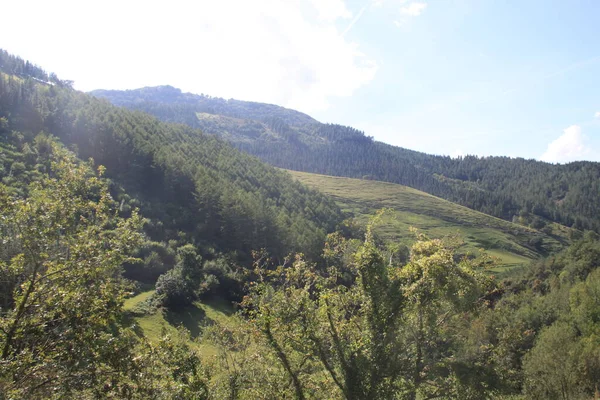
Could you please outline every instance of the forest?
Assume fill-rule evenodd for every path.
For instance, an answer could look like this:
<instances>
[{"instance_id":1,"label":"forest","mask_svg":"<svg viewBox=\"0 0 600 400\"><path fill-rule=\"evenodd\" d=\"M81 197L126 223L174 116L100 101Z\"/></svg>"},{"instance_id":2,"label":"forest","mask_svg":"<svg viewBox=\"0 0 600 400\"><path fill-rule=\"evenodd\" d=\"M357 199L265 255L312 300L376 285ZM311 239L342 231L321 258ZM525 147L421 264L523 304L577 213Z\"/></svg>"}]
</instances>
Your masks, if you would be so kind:
<instances>
[{"instance_id":1,"label":"forest","mask_svg":"<svg viewBox=\"0 0 600 400\"><path fill-rule=\"evenodd\" d=\"M321 124L296 111L201 96L205 108L196 108L196 97L189 97L195 120L228 130L223 139L197 122L187 125L174 110L187 110L185 102L164 108L142 98L139 109L129 110L73 89L70 83L16 56L0 50L0 392L0 399L420 399L600 399L600 238L597 233L598 164L585 162L556 166L529 160L467 157L459 160L419 153L378 143L355 129ZM239 149L245 149L278 166L403 183L500 217L540 227L551 220L579 228L568 245L527 265L496 275L493 256L458 253L460 237L429 237L415 229L413 243L405 252L376 233L388 210L382 209L361 227L329 197L298 182L292 176ZM154 334L141 321L183 315L216 302L225 303L226 318L204 324L194 333L183 323L160 327ZM168 123L150 115L152 108L175 116ZM253 126L248 135L230 129ZM143 295L134 308L125 304ZM172 89L174 102L184 95Z\"/></svg>"},{"instance_id":2,"label":"forest","mask_svg":"<svg viewBox=\"0 0 600 400\"><path fill-rule=\"evenodd\" d=\"M600 232L600 167L594 162L577 162L564 165L554 165L543 162L518 158L465 156L454 159L448 156L431 155L375 141L363 132L353 128L334 124L322 124L302 113L272 105L223 99L186 93L174 88L165 86L125 91L93 91L93 95L110 100L114 104L150 113L165 121L185 123L226 139L241 149L273 165L287 169L331 175L379 180L406 185L488 214L511 221L523 220L541 227L545 222L552 221L571 227Z\"/></svg>"}]
</instances>

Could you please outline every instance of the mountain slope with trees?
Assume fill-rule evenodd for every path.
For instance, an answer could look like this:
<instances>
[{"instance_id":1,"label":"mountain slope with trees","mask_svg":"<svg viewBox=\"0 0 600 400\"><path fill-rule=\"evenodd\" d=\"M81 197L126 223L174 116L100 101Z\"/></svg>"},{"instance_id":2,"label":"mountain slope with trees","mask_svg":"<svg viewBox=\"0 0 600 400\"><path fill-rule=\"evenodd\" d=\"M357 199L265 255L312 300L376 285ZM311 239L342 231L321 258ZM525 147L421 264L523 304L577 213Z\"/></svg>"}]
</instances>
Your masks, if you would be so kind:
<instances>
[{"instance_id":1,"label":"mountain slope with trees","mask_svg":"<svg viewBox=\"0 0 600 400\"><path fill-rule=\"evenodd\" d=\"M464 256L453 238L430 238L416 231L411 248L399 255L399 241L377 235L377 225L386 222L387 209L376 212L360 236L350 223L338 223L342 215L332 201L292 180L291 176L238 151L221 140L184 125L162 123L142 112L124 110L71 89L71 83L0 51L0 352L0 399L275 399L488 399L600 399L600 236L586 231L567 248L527 266L508 271L503 280L493 276L495 264L487 255ZM308 124L302 132L277 119L259 123L274 142L319 145L361 141L354 130ZM404 188L381 199L386 202L430 196ZM241 115L218 117L217 123L247 124ZM518 222L539 225L548 221L523 213ZM438 198L430 211L459 207ZM396 186L359 179L352 184ZM471 218L486 218L470 210L461 210ZM230 300L238 300L239 313L232 312ZM561 175L546 184L560 184ZM473 180L471 190L481 190Z\"/></svg>"},{"instance_id":2,"label":"mountain slope with trees","mask_svg":"<svg viewBox=\"0 0 600 400\"><path fill-rule=\"evenodd\" d=\"M126 91L93 91L94 96L108 99L115 104L151 113L164 120L184 123L225 138L241 149L281 168L331 175L380 180L409 186L491 215L508 220L523 221L541 228L545 221L553 221L570 227L600 231L600 163L576 162L564 165L555 165L521 158L468 156L455 159L445 156L435 156L377 142L359 130L335 124L322 124L305 115L280 107L264 104L193 95L167 86Z\"/></svg>"},{"instance_id":3,"label":"mountain slope with trees","mask_svg":"<svg viewBox=\"0 0 600 400\"><path fill-rule=\"evenodd\" d=\"M106 177L111 179L111 191L120 204L120 212L126 216L137 206L148 220L144 227L150 241L141 249L146 268L131 266L127 270L137 279L152 281L175 264L175 248L186 243L192 243L203 256L209 259L223 255L232 264L251 265L253 250L264 248L273 255L283 257L292 251L302 251L313 259L319 258L326 233L333 231L342 220L342 214L335 204L324 196L295 181L287 174L237 150L225 141L182 124L166 124L147 114L116 107L107 102L71 89L70 83L49 77L43 70L5 52L0 52L0 115L2 135L11 150L4 153L14 155L2 160L0 176L4 181L21 181L26 174L28 158L38 134L53 135L70 148L83 160L93 158L94 162L106 168Z\"/></svg>"}]
</instances>

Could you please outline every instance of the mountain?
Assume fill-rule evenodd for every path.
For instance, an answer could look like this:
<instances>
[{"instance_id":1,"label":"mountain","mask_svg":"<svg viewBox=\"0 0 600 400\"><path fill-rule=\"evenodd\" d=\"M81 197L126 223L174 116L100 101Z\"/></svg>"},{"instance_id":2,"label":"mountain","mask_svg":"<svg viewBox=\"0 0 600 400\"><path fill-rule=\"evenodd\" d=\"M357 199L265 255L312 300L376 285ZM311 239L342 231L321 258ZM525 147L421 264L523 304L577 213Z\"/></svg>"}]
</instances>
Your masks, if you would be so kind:
<instances>
[{"instance_id":1,"label":"mountain","mask_svg":"<svg viewBox=\"0 0 600 400\"><path fill-rule=\"evenodd\" d=\"M580 229L600 230L600 164L592 162L576 162L564 165L555 165L521 158L468 156L455 159L418 152L376 141L359 130L335 124L323 124L301 113L268 104L227 100L201 95L193 95L168 86L125 91L93 91L94 96L105 98L117 105L150 113L165 121L180 122L226 139L239 148L281 168L338 176L372 179L402 184L503 219L527 224L539 229L549 221Z\"/></svg>"},{"instance_id":2,"label":"mountain","mask_svg":"<svg viewBox=\"0 0 600 400\"><path fill-rule=\"evenodd\" d=\"M271 117L275 116L287 124L295 126L318 123L314 119L307 115L297 111L269 104L241 101L232 99L228 100L202 95L196 95L189 93L182 93L179 89L167 85L155 87L148 87L136 90L121 91L115 90L96 90L91 92L93 96L108 98L113 104L121 106L129 106L136 103L139 108L151 107L154 102L172 108L171 112L176 114L185 112L217 114L233 118L259 120L265 120Z\"/></svg>"},{"instance_id":3,"label":"mountain","mask_svg":"<svg viewBox=\"0 0 600 400\"><path fill-rule=\"evenodd\" d=\"M191 125L214 129L213 135L187 125L162 122L143 112L122 108L72 89L73 84L0 50L0 374L0 399L112 398L143 399L319 399L324 398L597 399L600 376L600 235L570 229L551 220L574 218L574 225L594 224L597 190L596 163L576 163L560 167L524 160L435 157L378 143L355 129L318 123L305 115L273 106L206 98L204 108L175 102L183 94L170 88L175 104L143 103L177 121L187 112ZM517 224L490 216L407 186L375 180L379 177L408 182L510 216ZM216 134L280 164L359 176L363 179L283 171L241 152ZM500 269L477 251L480 245L502 260ZM410 225L421 229L413 240L405 234ZM551 252L521 268L506 268ZM367 226L343 221L350 214ZM464 245L452 236L456 231L465 239Z\"/></svg>"}]
</instances>

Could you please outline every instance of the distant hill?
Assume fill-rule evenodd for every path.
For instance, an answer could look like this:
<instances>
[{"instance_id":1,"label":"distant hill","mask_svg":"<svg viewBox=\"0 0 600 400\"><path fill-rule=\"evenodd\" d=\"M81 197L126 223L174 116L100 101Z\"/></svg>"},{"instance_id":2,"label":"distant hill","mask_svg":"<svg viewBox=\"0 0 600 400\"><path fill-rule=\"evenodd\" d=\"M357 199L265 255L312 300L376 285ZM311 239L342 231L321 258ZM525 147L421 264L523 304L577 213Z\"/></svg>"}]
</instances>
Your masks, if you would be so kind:
<instances>
[{"instance_id":1,"label":"distant hill","mask_svg":"<svg viewBox=\"0 0 600 400\"><path fill-rule=\"evenodd\" d=\"M172 106L174 112L175 111L193 110L193 112L216 114L235 118L261 120L267 119L275 115L286 123L292 125L301 125L318 123L314 119L307 115L297 111L269 104L242 101L231 99L227 100L220 98L203 95L197 95L189 93L184 93L179 89L166 85L167 86L149 87L140 89L123 91L113 90L96 90L89 93L95 96L111 99L112 104L130 107L133 103L142 108L149 106L153 103L159 103Z\"/></svg>"},{"instance_id":2,"label":"distant hill","mask_svg":"<svg viewBox=\"0 0 600 400\"><path fill-rule=\"evenodd\" d=\"M385 218L383 223L376 231L384 239L409 245L414 241L414 236L408 228L413 227L432 237L440 237L458 235L464 242L459 251L464 253L468 252L477 253L482 247L491 255L497 257L501 267L505 268L522 264L546 254L559 250L569 242L570 229L554 223L547 225L544 232L506 221L481 213L405 186L378 181L337 177L294 171L287 171L299 181L328 195L346 212L351 214L360 222L364 222L378 210L384 208L392 209L393 213Z\"/></svg>"},{"instance_id":3,"label":"distant hill","mask_svg":"<svg viewBox=\"0 0 600 400\"><path fill-rule=\"evenodd\" d=\"M281 168L332 175L380 180L409 186L496 217L541 229L547 220L579 229L589 229L600 232L600 163L578 162L563 165L553 165L539 161L501 157L484 157L468 156L455 159L445 156L435 156L377 142L358 129L332 124L321 124L303 113L267 104L222 99L185 93L168 86L124 91L93 91L94 96L105 98L118 105L150 113L166 121L184 123L227 139L239 148Z\"/></svg>"}]
</instances>

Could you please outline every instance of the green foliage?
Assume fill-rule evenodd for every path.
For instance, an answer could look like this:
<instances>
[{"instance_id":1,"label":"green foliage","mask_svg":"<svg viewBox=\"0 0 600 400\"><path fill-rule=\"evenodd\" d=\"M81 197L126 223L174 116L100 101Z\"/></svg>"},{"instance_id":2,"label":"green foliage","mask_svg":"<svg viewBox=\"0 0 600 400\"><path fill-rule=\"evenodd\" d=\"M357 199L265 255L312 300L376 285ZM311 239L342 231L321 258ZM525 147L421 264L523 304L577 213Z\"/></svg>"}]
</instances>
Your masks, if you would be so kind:
<instances>
[{"instance_id":1,"label":"green foliage","mask_svg":"<svg viewBox=\"0 0 600 400\"><path fill-rule=\"evenodd\" d=\"M156 286L156 294L160 297L163 304L168 307L180 307L190 305L198 296L200 289L200 284L204 277L202 266L202 258L198 256L193 245L188 244L179 248L177 252L178 263L175 267L159 277Z\"/></svg>"},{"instance_id":2,"label":"green foliage","mask_svg":"<svg viewBox=\"0 0 600 400\"><path fill-rule=\"evenodd\" d=\"M340 284L342 269L334 265L347 258L342 254L353 247L332 235L333 243L327 246L330 266L326 274L322 274L299 256L272 271L259 263L256 271L257 281L244 301L251 323L263 346L270 349L271 357L279 361L278 374L287 376L293 396L298 399L322 397L356 399L389 398L405 398L414 399L418 396L439 396L443 393L446 398L465 398L464 393L471 393L471 398L479 398L492 389L478 387L464 377L472 367L458 358L451 349L456 319L460 320L466 310L473 310L482 305L479 299L492 288L491 281L473 269L476 263L465 260L456 262L450 249L445 248L441 241L430 241L423 237L413 246L410 261L406 266L391 266L376 247L369 227L365 242L354 252L350 264L343 267L352 274L352 283L348 286ZM250 387L261 383L249 382Z\"/></svg>"},{"instance_id":3,"label":"green foliage","mask_svg":"<svg viewBox=\"0 0 600 400\"><path fill-rule=\"evenodd\" d=\"M507 389L516 393L523 392L526 398L543 399L568 399L591 398L598 395L597 384L600 378L599 350L600 346L599 338L600 326L598 315L600 304L598 295L600 280L593 256L600 246L596 236L588 233L569 248L556 255L534 264L519 275L515 274L504 282L504 295L498 299L494 310L479 318L477 334L479 343L490 348L491 360L498 366Z\"/></svg>"},{"instance_id":4,"label":"green foliage","mask_svg":"<svg viewBox=\"0 0 600 400\"><path fill-rule=\"evenodd\" d=\"M131 256L142 241L141 229L142 219L134 209L128 218L118 217L118 205L109 195L109 182L101 176L104 169L100 167L97 174L71 154L43 136L38 136L34 152L37 156L26 163L26 173L31 172L32 162L45 161L44 173L31 174L31 183L25 186L18 181L12 186L0 185L0 285L0 395L9 398L119 398L140 399L207 398L207 376L196 353L181 340L176 341L164 336L156 345L139 339L127 325L121 309L130 285L121 276L122 264L135 261ZM198 262L187 246L181 251L183 264Z\"/></svg>"},{"instance_id":5,"label":"green foliage","mask_svg":"<svg viewBox=\"0 0 600 400\"><path fill-rule=\"evenodd\" d=\"M109 381L112 371L120 367L117 357L129 354L131 341L119 334L118 320L126 286L120 275L122 263L129 260L129 255L140 242L141 218L135 213L128 219L117 218L106 180L93 176L87 166L75 162L72 156L53 145L49 176L30 184L27 198L11 196L6 186L0 184L0 239L3 244L0 261L4 285L2 315L0 323L1 390L14 396L35 398L44 393L66 394L89 387L95 388Z\"/></svg>"},{"instance_id":6,"label":"green foliage","mask_svg":"<svg viewBox=\"0 0 600 400\"><path fill-rule=\"evenodd\" d=\"M201 363L199 354L187 345L188 333L180 331L173 338L163 330L160 341L156 344L146 343L137 361L141 372L141 378L127 395L137 398L144 399L150 398L155 399L183 399L200 400L209 399L208 384L209 374Z\"/></svg>"},{"instance_id":7,"label":"green foliage","mask_svg":"<svg viewBox=\"0 0 600 400\"><path fill-rule=\"evenodd\" d=\"M167 272L159 277L156 284L156 293L160 297L163 304L168 307L181 307L191 304L195 298L193 286L185 279L180 268L176 267L175 268Z\"/></svg>"},{"instance_id":8,"label":"green foliage","mask_svg":"<svg viewBox=\"0 0 600 400\"><path fill-rule=\"evenodd\" d=\"M13 70L0 67L11 75L0 73L0 115L5 129L21 132L21 137L12 141L13 148L22 153L21 158L2 165L9 181L23 181L27 179L22 173L35 136L41 131L50 132L68 146L75 148L81 159L91 158L106 168L106 176L112 180L111 191L120 201L120 211L125 217L137 205L148 221L144 227L153 242L163 243L176 239L180 244L193 243L201 254L212 248L247 266L251 265L251 250L265 248L272 254L282 257L292 251L303 251L314 260L318 258L326 233L333 230L341 219L341 213L333 203L320 194L294 181L286 174L236 150L221 140L185 126L162 123L146 114L121 109L87 95L76 92L64 85L45 85L36 80L15 78ZM151 282L173 266L166 254L156 251L160 258L146 254L148 271L132 265L127 267L128 276ZM42 155L43 142L37 145Z\"/></svg>"},{"instance_id":9,"label":"green foliage","mask_svg":"<svg viewBox=\"0 0 600 400\"><path fill-rule=\"evenodd\" d=\"M600 267L600 248L598 245L598 236L592 232L588 232L583 239L576 242L565 252L564 257L566 267L563 271L563 276L566 275L572 280L584 280L591 272Z\"/></svg>"},{"instance_id":10,"label":"green foliage","mask_svg":"<svg viewBox=\"0 0 600 400\"><path fill-rule=\"evenodd\" d=\"M590 390L583 385L579 377L580 373L581 361L584 355L583 349L578 342L576 333L573 327L565 323L557 323L543 330L540 334L532 351L525 357L524 364L525 377L526 381L525 392L531 399L586 399L590 397L585 393Z\"/></svg>"}]
</instances>

